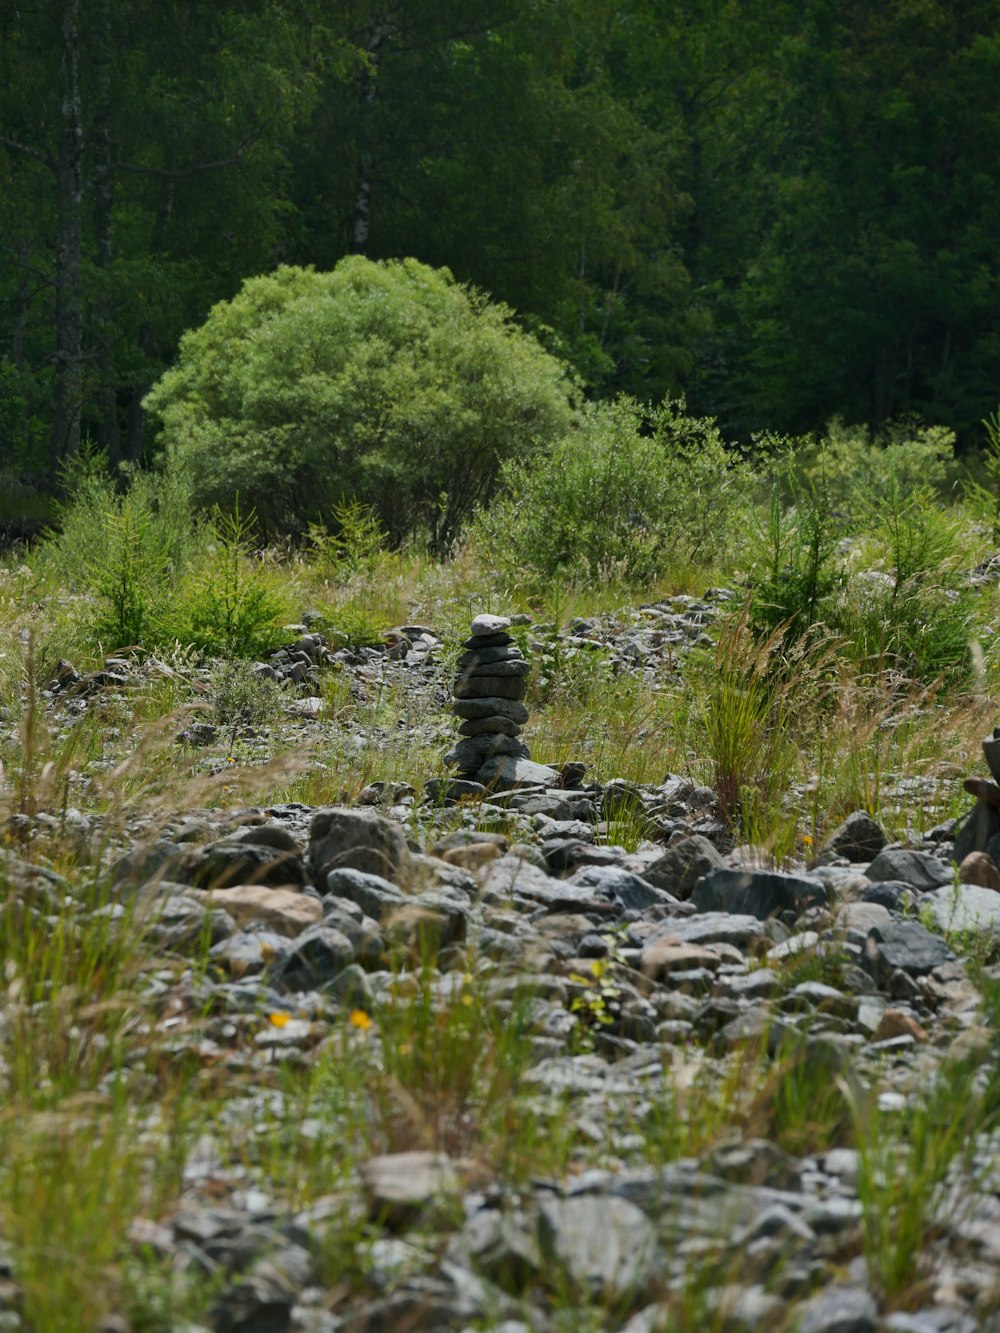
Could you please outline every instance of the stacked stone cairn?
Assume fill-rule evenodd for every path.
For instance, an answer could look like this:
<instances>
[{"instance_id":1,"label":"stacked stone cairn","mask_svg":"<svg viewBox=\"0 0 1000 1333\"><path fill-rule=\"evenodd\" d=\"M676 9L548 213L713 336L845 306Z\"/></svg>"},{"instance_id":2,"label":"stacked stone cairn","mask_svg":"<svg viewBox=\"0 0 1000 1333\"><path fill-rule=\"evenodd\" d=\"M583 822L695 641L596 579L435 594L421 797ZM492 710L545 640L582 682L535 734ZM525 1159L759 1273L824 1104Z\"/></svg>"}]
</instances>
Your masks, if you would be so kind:
<instances>
[{"instance_id":1,"label":"stacked stone cairn","mask_svg":"<svg viewBox=\"0 0 1000 1333\"><path fill-rule=\"evenodd\" d=\"M461 738L445 756L445 762L458 769L458 777L474 779L488 784L508 761L528 760L529 748L518 738L529 714L523 702L530 667L508 632L511 624L509 618L484 614L473 619L470 638L464 641L454 685L454 711L463 720L458 730Z\"/></svg>"}]
</instances>

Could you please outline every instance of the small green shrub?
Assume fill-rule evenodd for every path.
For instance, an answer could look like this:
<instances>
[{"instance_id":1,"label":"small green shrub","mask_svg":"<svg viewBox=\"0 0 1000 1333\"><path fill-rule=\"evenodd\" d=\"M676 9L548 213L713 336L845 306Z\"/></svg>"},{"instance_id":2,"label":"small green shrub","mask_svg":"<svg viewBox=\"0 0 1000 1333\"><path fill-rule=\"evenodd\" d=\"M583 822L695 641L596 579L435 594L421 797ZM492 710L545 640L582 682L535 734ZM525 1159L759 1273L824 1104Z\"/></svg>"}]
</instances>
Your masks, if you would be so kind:
<instances>
[{"instance_id":1,"label":"small green shrub","mask_svg":"<svg viewBox=\"0 0 1000 1333\"><path fill-rule=\"evenodd\" d=\"M69 498L60 506L58 529L40 546L36 559L37 570L71 591L89 592L95 600L86 620L85 633L91 644L108 650L138 643L160 642L162 618L172 586L187 563L194 546L190 500L183 478L175 473L156 475L144 472L124 473L120 482L108 472L103 455L81 461L64 479Z\"/></svg>"},{"instance_id":2,"label":"small green shrub","mask_svg":"<svg viewBox=\"0 0 1000 1333\"><path fill-rule=\"evenodd\" d=\"M844 636L846 653L866 671L890 671L926 683L940 677L953 684L969 678L972 668L970 646L974 633L974 592L963 582L964 534L961 519L941 509L929 487L922 487L906 492L892 476L883 492L869 503L873 536L869 554L874 566L856 574L831 616L831 625Z\"/></svg>"},{"instance_id":3,"label":"small green shrub","mask_svg":"<svg viewBox=\"0 0 1000 1333\"><path fill-rule=\"evenodd\" d=\"M251 663L240 659L220 664L213 678L209 701L215 719L228 733L229 748L232 749L243 730L262 726L274 720L281 710L285 701L281 686L269 677L256 673Z\"/></svg>"},{"instance_id":4,"label":"small green shrub","mask_svg":"<svg viewBox=\"0 0 1000 1333\"><path fill-rule=\"evenodd\" d=\"M810 483L792 482L793 504L784 504L778 484L773 485L765 520L756 527L757 550L753 573L754 586L750 606L751 621L756 628L768 634L780 628L792 639L799 637L821 619L826 601L843 577L837 558L840 527L834 520L825 497Z\"/></svg>"},{"instance_id":5,"label":"small green shrub","mask_svg":"<svg viewBox=\"0 0 1000 1333\"><path fill-rule=\"evenodd\" d=\"M293 611L287 597L253 552L254 515L242 515L238 507L232 513L213 510L209 539L183 588L178 588L164 623L167 638L191 643L205 652L240 657L258 657L273 651L287 635L282 628L292 617Z\"/></svg>"},{"instance_id":6,"label":"small green shrub","mask_svg":"<svg viewBox=\"0 0 1000 1333\"><path fill-rule=\"evenodd\" d=\"M809 694L809 661L801 655L793 665L782 656L786 643L778 630L765 639L755 637L745 615L722 628L714 654L698 662L690 677L701 725L699 749L711 759L714 786L723 815L747 840L772 845L778 855L788 850L795 837L792 822L781 810L798 754L792 700L798 694L797 706L804 708Z\"/></svg>"},{"instance_id":7,"label":"small green shrub","mask_svg":"<svg viewBox=\"0 0 1000 1333\"><path fill-rule=\"evenodd\" d=\"M683 403L665 402L653 412L625 397L614 403L588 406L579 424L537 461L510 463L504 470L505 497L479 515L475 539L497 566L519 583L539 583L558 578L574 584L650 582L671 563L713 563L731 534L733 520L745 500L750 473L740 456L727 450L713 421L686 417Z\"/></svg>"},{"instance_id":8,"label":"small green shrub","mask_svg":"<svg viewBox=\"0 0 1000 1333\"><path fill-rule=\"evenodd\" d=\"M388 534L373 507L355 500L335 505L333 511L335 530L331 534L322 524L311 524L308 533L316 566L335 583L339 583L356 574L374 574L386 556Z\"/></svg>"},{"instance_id":9,"label":"small green shrub","mask_svg":"<svg viewBox=\"0 0 1000 1333\"><path fill-rule=\"evenodd\" d=\"M986 448L979 453L978 463L986 480L980 481L969 475L963 482L963 495L974 514L989 525L994 546L1000 545L1000 407L992 415L984 419L982 423L986 434Z\"/></svg>"},{"instance_id":10,"label":"small green shrub","mask_svg":"<svg viewBox=\"0 0 1000 1333\"><path fill-rule=\"evenodd\" d=\"M841 519L855 525L862 523L869 512L872 497L883 493L892 479L904 496L920 487L930 486L938 493L944 488L954 470L954 434L948 428L901 423L875 439L865 427L850 427L836 419L829 424L826 437L800 446L794 454L795 474L825 496L832 511Z\"/></svg>"}]
</instances>

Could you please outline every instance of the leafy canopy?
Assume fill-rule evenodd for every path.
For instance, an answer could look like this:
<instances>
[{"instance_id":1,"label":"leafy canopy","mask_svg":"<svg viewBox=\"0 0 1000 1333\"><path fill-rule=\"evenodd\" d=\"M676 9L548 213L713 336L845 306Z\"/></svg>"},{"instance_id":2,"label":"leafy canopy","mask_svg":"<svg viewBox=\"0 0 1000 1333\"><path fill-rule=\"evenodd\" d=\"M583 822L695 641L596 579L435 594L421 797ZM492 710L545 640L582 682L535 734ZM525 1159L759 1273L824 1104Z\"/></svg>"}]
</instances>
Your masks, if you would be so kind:
<instances>
[{"instance_id":1,"label":"leafy canopy","mask_svg":"<svg viewBox=\"0 0 1000 1333\"><path fill-rule=\"evenodd\" d=\"M270 532L299 533L346 502L372 505L394 541L418 533L440 551L450 545L475 507L491 498L503 461L526 456L564 434L572 419L574 386L564 365L513 324L510 309L412 259L376 263L354 255L327 273L291 266L247 281L234 299L215 305L203 326L183 337L178 365L163 376L146 399L146 408L160 420L167 453L190 472L196 503L231 508L239 498Z\"/></svg>"}]
</instances>

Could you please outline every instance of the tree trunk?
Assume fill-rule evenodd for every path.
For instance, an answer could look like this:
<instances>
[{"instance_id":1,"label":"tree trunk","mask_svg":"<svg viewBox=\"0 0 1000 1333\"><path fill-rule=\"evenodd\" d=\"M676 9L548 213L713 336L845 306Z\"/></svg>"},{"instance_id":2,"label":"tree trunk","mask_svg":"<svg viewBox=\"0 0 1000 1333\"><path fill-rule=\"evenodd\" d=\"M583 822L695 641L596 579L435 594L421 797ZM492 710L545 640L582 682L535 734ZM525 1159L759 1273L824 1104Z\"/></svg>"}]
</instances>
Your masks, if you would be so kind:
<instances>
[{"instance_id":1,"label":"tree trunk","mask_svg":"<svg viewBox=\"0 0 1000 1333\"><path fill-rule=\"evenodd\" d=\"M374 170L374 160L369 144L368 123L378 99L378 74L382 48L391 33L386 21L380 21L370 30L366 46L368 57L360 82L358 148L356 186L354 204L350 224L349 246L352 253L364 255L367 251L371 222L371 206Z\"/></svg>"},{"instance_id":2,"label":"tree trunk","mask_svg":"<svg viewBox=\"0 0 1000 1333\"><path fill-rule=\"evenodd\" d=\"M98 300L97 321L98 438L113 466L121 460L121 444L117 395L117 376L113 353L115 333L113 304L109 287L109 273L114 253L113 220L115 182L112 131L112 74L110 58L112 35L108 0L102 0L100 10L101 34L99 48L101 53L97 73L96 123L93 138L97 159L94 181L94 221L96 245L96 260L101 288Z\"/></svg>"},{"instance_id":3,"label":"tree trunk","mask_svg":"<svg viewBox=\"0 0 1000 1333\"><path fill-rule=\"evenodd\" d=\"M61 74L62 88L58 160L56 166L58 206L56 272L56 329L54 411L51 450L53 467L79 453L82 389L82 242L81 238L83 129L79 76L79 0L65 0L63 13Z\"/></svg>"}]
</instances>

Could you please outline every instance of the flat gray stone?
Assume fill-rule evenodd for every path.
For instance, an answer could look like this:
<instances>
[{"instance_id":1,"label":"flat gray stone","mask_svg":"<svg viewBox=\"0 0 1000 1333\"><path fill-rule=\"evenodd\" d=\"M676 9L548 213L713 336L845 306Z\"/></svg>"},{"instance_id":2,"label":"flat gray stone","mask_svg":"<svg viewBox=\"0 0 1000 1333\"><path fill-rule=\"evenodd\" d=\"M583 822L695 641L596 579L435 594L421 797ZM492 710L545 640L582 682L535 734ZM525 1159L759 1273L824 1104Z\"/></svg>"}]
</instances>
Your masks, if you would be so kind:
<instances>
[{"instance_id":1,"label":"flat gray stone","mask_svg":"<svg viewBox=\"0 0 1000 1333\"><path fill-rule=\"evenodd\" d=\"M527 677L530 673L531 668L529 663L522 658L510 658L484 663L469 663L459 669L458 680L463 680L485 676L508 677Z\"/></svg>"},{"instance_id":2,"label":"flat gray stone","mask_svg":"<svg viewBox=\"0 0 1000 1333\"><path fill-rule=\"evenodd\" d=\"M652 885L645 878L615 866L585 866L575 871L565 883L589 889L594 897L616 903L626 910L644 910L654 906L668 907L677 904L678 900L665 890Z\"/></svg>"},{"instance_id":3,"label":"flat gray stone","mask_svg":"<svg viewBox=\"0 0 1000 1333\"><path fill-rule=\"evenodd\" d=\"M526 683L523 677L516 676L484 675L463 675L456 678L453 688L455 699L459 701L488 697L521 700L526 692Z\"/></svg>"},{"instance_id":4,"label":"flat gray stone","mask_svg":"<svg viewBox=\"0 0 1000 1333\"><path fill-rule=\"evenodd\" d=\"M574 1285L596 1295L611 1296L620 1292L639 1299L647 1289L658 1266L656 1231L639 1208L623 1199L596 1195L550 1200L541 1205L539 1220L539 1233L543 1251L551 1264L560 1266Z\"/></svg>"},{"instance_id":5,"label":"flat gray stone","mask_svg":"<svg viewBox=\"0 0 1000 1333\"><path fill-rule=\"evenodd\" d=\"M510 628L512 622L509 617L483 613L473 619L470 629L472 637L478 638L491 636L505 632Z\"/></svg>"},{"instance_id":6,"label":"flat gray stone","mask_svg":"<svg viewBox=\"0 0 1000 1333\"><path fill-rule=\"evenodd\" d=\"M474 737L482 734L503 735L515 737L520 734L521 728L516 722L500 714L495 714L484 717L469 719L463 722L458 729L459 735L463 737Z\"/></svg>"},{"instance_id":7,"label":"flat gray stone","mask_svg":"<svg viewBox=\"0 0 1000 1333\"><path fill-rule=\"evenodd\" d=\"M745 950L752 943L765 937L765 929L761 920L753 916L733 913L705 913L685 918L670 919L650 940L672 936L684 943L711 945L716 943L729 944Z\"/></svg>"},{"instance_id":8,"label":"flat gray stone","mask_svg":"<svg viewBox=\"0 0 1000 1333\"><path fill-rule=\"evenodd\" d=\"M510 756L526 759L530 758L530 753L525 743L517 738L501 734L484 733L478 736L463 738L443 755L443 763L457 768L462 772L473 774L489 759L497 755Z\"/></svg>"},{"instance_id":9,"label":"flat gray stone","mask_svg":"<svg viewBox=\"0 0 1000 1333\"><path fill-rule=\"evenodd\" d=\"M874 882L885 881L899 881L921 890L931 890L951 882L953 877L953 867L930 854L913 850L896 848L882 850L867 868L866 877Z\"/></svg>"},{"instance_id":10,"label":"flat gray stone","mask_svg":"<svg viewBox=\"0 0 1000 1333\"><path fill-rule=\"evenodd\" d=\"M366 916L380 922L407 903L408 898L397 886L379 875L348 869L334 869L325 876L325 886L328 894L357 904Z\"/></svg>"},{"instance_id":11,"label":"flat gray stone","mask_svg":"<svg viewBox=\"0 0 1000 1333\"><path fill-rule=\"evenodd\" d=\"M927 909L938 928L944 931L957 930L961 931L972 930L1000 933L1000 892L972 885L956 885L941 888L923 895L920 900L921 909Z\"/></svg>"},{"instance_id":12,"label":"flat gray stone","mask_svg":"<svg viewBox=\"0 0 1000 1333\"><path fill-rule=\"evenodd\" d=\"M487 761L476 774L476 780L488 787L501 790L509 790L524 786L532 786L539 785L547 788L556 786L560 780L559 772L545 765L537 763L529 759L501 756L497 756Z\"/></svg>"},{"instance_id":13,"label":"flat gray stone","mask_svg":"<svg viewBox=\"0 0 1000 1333\"><path fill-rule=\"evenodd\" d=\"M943 964L954 960L955 956L944 940L933 934L918 922L893 922L872 928L866 941L863 965L880 984L886 982L892 972L898 969L912 976L925 975Z\"/></svg>"},{"instance_id":14,"label":"flat gray stone","mask_svg":"<svg viewBox=\"0 0 1000 1333\"><path fill-rule=\"evenodd\" d=\"M519 725L527 722L529 714L525 705L517 700L493 696L491 697L456 699L452 705L453 712L458 716L465 719L473 719L499 715L508 718Z\"/></svg>"},{"instance_id":15,"label":"flat gray stone","mask_svg":"<svg viewBox=\"0 0 1000 1333\"><path fill-rule=\"evenodd\" d=\"M701 911L711 912L726 911L754 916L761 920L789 909L798 915L808 907L825 905L829 899L826 887L820 880L776 871L743 870L720 867L710 871L696 884L690 900Z\"/></svg>"},{"instance_id":16,"label":"flat gray stone","mask_svg":"<svg viewBox=\"0 0 1000 1333\"><path fill-rule=\"evenodd\" d=\"M878 1309L874 1299L865 1289L843 1286L829 1286L800 1307L796 1333L875 1333L878 1325Z\"/></svg>"},{"instance_id":17,"label":"flat gray stone","mask_svg":"<svg viewBox=\"0 0 1000 1333\"><path fill-rule=\"evenodd\" d=\"M515 661L524 661L521 651L514 645L506 646L470 649L460 655L456 663L459 668L480 666L494 662Z\"/></svg>"}]
</instances>

